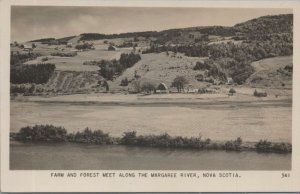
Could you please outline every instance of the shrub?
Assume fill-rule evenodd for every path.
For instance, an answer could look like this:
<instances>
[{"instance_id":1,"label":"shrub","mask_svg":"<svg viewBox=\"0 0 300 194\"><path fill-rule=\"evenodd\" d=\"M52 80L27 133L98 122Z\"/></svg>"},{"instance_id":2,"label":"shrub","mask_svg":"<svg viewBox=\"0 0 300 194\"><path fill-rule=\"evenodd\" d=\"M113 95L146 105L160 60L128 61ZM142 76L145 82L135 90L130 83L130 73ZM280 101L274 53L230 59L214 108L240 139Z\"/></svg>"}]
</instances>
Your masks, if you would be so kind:
<instances>
[{"instance_id":1,"label":"shrub","mask_svg":"<svg viewBox=\"0 0 300 194\"><path fill-rule=\"evenodd\" d=\"M204 76L202 74L198 74L195 76L196 80L200 82L204 80Z\"/></svg>"},{"instance_id":2,"label":"shrub","mask_svg":"<svg viewBox=\"0 0 300 194\"><path fill-rule=\"evenodd\" d=\"M292 64L290 65L286 65L284 68L285 70L289 72L293 72L293 65Z\"/></svg>"},{"instance_id":3,"label":"shrub","mask_svg":"<svg viewBox=\"0 0 300 194\"><path fill-rule=\"evenodd\" d=\"M254 96L259 97L267 97L267 93L265 92L259 92L255 89L254 93L253 94Z\"/></svg>"},{"instance_id":4,"label":"shrub","mask_svg":"<svg viewBox=\"0 0 300 194\"><path fill-rule=\"evenodd\" d=\"M109 51L115 51L116 49L111 45L109 45L108 50Z\"/></svg>"},{"instance_id":5,"label":"shrub","mask_svg":"<svg viewBox=\"0 0 300 194\"><path fill-rule=\"evenodd\" d=\"M75 46L75 49L80 50L93 50L94 48L93 44L91 43L92 44L86 43L82 44L80 44Z\"/></svg>"},{"instance_id":6,"label":"shrub","mask_svg":"<svg viewBox=\"0 0 300 194\"><path fill-rule=\"evenodd\" d=\"M66 141L67 133L66 129L62 127L56 127L52 125L36 125L32 127L29 127L29 126L21 128L16 137L17 140L24 141L49 141L62 142Z\"/></svg>"},{"instance_id":7,"label":"shrub","mask_svg":"<svg viewBox=\"0 0 300 194\"><path fill-rule=\"evenodd\" d=\"M128 86L129 82L127 78L127 77L121 80L121 84L119 85L124 86Z\"/></svg>"},{"instance_id":8,"label":"shrub","mask_svg":"<svg viewBox=\"0 0 300 194\"><path fill-rule=\"evenodd\" d=\"M273 143L267 140L260 140L259 142L255 144L255 147L257 151L262 152L275 152L284 153L288 153L292 151L292 145L289 143Z\"/></svg>"},{"instance_id":9,"label":"shrub","mask_svg":"<svg viewBox=\"0 0 300 194\"><path fill-rule=\"evenodd\" d=\"M233 94L232 95L236 93L235 89L233 88L232 87L229 91L229 94Z\"/></svg>"},{"instance_id":10,"label":"shrub","mask_svg":"<svg viewBox=\"0 0 300 194\"><path fill-rule=\"evenodd\" d=\"M242 140L241 136L240 138L239 136L236 140L232 141L227 141L224 146L226 150L232 150L236 151L241 150Z\"/></svg>"},{"instance_id":11,"label":"shrub","mask_svg":"<svg viewBox=\"0 0 300 194\"><path fill-rule=\"evenodd\" d=\"M132 131L128 132L124 132L123 136L121 140L121 143L127 145L132 145L136 144L137 140L136 131Z\"/></svg>"},{"instance_id":12,"label":"shrub","mask_svg":"<svg viewBox=\"0 0 300 194\"><path fill-rule=\"evenodd\" d=\"M81 143L96 144L113 144L114 142L112 138L110 137L108 133L104 133L102 130L98 130L92 131L91 129L87 128L84 131L71 134L68 134L68 141L73 142Z\"/></svg>"},{"instance_id":13,"label":"shrub","mask_svg":"<svg viewBox=\"0 0 300 194\"><path fill-rule=\"evenodd\" d=\"M146 82L142 84L141 91L148 93L154 92L155 90L155 85L154 84L149 82Z\"/></svg>"},{"instance_id":14,"label":"shrub","mask_svg":"<svg viewBox=\"0 0 300 194\"><path fill-rule=\"evenodd\" d=\"M48 58L48 57L45 57L40 60L43 62L50 60Z\"/></svg>"},{"instance_id":15,"label":"shrub","mask_svg":"<svg viewBox=\"0 0 300 194\"><path fill-rule=\"evenodd\" d=\"M197 70L207 70L205 69L209 70L210 69L210 65L206 62L202 63L203 62L197 62L194 68L192 69Z\"/></svg>"},{"instance_id":16,"label":"shrub","mask_svg":"<svg viewBox=\"0 0 300 194\"><path fill-rule=\"evenodd\" d=\"M77 55L77 52L71 52L67 53L61 52L57 52L55 53L51 53L51 56L68 57L73 57Z\"/></svg>"}]
</instances>

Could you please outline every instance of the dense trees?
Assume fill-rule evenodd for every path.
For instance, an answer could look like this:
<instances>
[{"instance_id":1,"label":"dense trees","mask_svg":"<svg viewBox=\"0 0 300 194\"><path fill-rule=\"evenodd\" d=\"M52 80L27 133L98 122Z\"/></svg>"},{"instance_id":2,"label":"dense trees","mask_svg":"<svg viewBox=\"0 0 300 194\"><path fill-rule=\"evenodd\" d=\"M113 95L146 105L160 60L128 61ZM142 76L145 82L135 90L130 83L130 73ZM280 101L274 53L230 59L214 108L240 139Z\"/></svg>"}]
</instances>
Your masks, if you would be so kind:
<instances>
[{"instance_id":1,"label":"dense trees","mask_svg":"<svg viewBox=\"0 0 300 194\"><path fill-rule=\"evenodd\" d=\"M90 50L94 49L94 47L93 43L82 43L84 44L79 44L75 46L75 49L80 50Z\"/></svg>"},{"instance_id":2,"label":"dense trees","mask_svg":"<svg viewBox=\"0 0 300 194\"><path fill-rule=\"evenodd\" d=\"M154 35L158 33L155 31L146 31L142 32L133 32L125 33L115 34L111 34L105 35L107 34L90 33L85 33L79 35L81 36L80 40L96 40L105 39L122 38L129 38L142 36L143 37L151 37L156 36Z\"/></svg>"},{"instance_id":3,"label":"dense trees","mask_svg":"<svg viewBox=\"0 0 300 194\"><path fill-rule=\"evenodd\" d=\"M47 82L54 72L55 68L55 64L46 63L48 64L25 65L20 65L11 67L11 71L10 75L11 75L10 79L11 83L18 84L29 83L42 84Z\"/></svg>"},{"instance_id":4,"label":"dense trees","mask_svg":"<svg viewBox=\"0 0 300 194\"><path fill-rule=\"evenodd\" d=\"M140 55L138 54L130 53L128 54L122 53L119 60L113 60L107 61L109 60L103 60L98 63L99 67L101 68L99 71L100 75L109 80L113 80L114 76L119 75L126 69L131 67L141 59Z\"/></svg>"}]
</instances>

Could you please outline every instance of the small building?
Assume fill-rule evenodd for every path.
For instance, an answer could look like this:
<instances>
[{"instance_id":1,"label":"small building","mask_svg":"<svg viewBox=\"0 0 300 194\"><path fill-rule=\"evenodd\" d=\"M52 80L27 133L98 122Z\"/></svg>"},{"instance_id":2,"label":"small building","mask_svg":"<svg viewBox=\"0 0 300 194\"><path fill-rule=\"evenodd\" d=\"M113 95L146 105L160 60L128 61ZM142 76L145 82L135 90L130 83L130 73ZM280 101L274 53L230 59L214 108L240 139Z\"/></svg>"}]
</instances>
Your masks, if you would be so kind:
<instances>
[{"instance_id":1,"label":"small building","mask_svg":"<svg viewBox=\"0 0 300 194\"><path fill-rule=\"evenodd\" d=\"M73 44L70 42L69 41L66 45L67 48L72 48Z\"/></svg>"},{"instance_id":2,"label":"small building","mask_svg":"<svg viewBox=\"0 0 300 194\"><path fill-rule=\"evenodd\" d=\"M164 83L160 83L157 87L155 92L160 94L163 93L169 93L169 91L167 85Z\"/></svg>"},{"instance_id":3,"label":"small building","mask_svg":"<svg viewBox=\"0 0 300 194\"><path fill-rule=\"evenodd\" d=\"M33 51L33 48L31 46L25 45L24 46L23 50L26 51Z\"/></svg>"},{"instance_id":4,"label":"small building","mask_svg":"<svg viewBox=\"0 0 300 194\"><path fill-rule=\"evenodd\" d=\"M197 93L198 91L198 89L196 89L192 86L194 85L189 84L186 91L184 92L189 93Z\"/></svg>"},{"instance_id":5,"label":"small building","mask_svg":"<svg viewBox=\"0 0 300 194\"><path fill-rule=\"evenodd\" d=\"M232 78L230 77L228 77L227 80L227 84L230 85L234 83Z\"/></svg>"}]
</instances>

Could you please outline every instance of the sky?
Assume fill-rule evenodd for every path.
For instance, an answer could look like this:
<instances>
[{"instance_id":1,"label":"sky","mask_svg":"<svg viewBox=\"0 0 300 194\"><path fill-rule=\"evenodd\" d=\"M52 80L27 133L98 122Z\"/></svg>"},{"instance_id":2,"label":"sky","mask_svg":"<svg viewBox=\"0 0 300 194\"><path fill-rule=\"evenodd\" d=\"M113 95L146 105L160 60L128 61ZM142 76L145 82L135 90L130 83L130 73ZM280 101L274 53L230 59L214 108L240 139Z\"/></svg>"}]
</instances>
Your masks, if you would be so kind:
<instances>
[{"instance_id":1,"label":"sky","mask_svg":"<svg viewBox=\"0 0 300 194\"><path fill-rule=\"evenodd\" d=\"M292 9L233 9L229 8L225 9L215 8L165 8L109 7L78 7L56 6L13 6L11 9L11 40L22 42L42 38L49 38L47 37L59 38L67 36L78 35L82 33L100 33L107 34L127 32L148 31L157 31L174 28L178 28L200 26L211 26L215 25L232 26L238 23L262 16L271 15L292 13Z\"/></svg>"}]
</instances>

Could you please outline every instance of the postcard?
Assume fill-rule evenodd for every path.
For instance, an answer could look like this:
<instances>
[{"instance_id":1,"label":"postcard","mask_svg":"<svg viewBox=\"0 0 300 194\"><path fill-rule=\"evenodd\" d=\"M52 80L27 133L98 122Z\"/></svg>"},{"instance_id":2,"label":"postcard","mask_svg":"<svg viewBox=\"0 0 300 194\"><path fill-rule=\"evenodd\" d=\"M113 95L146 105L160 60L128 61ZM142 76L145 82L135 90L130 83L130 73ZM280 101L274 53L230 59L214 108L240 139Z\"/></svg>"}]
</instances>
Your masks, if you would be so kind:
<instances>
[{"instance_id":1,"label":"postcard","mask_svg":"<svg viewBox=\"0 0 300 194\"><path fill-rule=\"evenodd\" d=\"M1 185L3 192L79 192L86 191L119 192L179 192L222 191L243 192L248 191L291 192L300 191L300 167L299 114L300 108L299 75L299 43L300 11L299 2L286 1L238 1L110 1L64 1L6 0L1 2Z\"/></svg>"}]
</instances>

